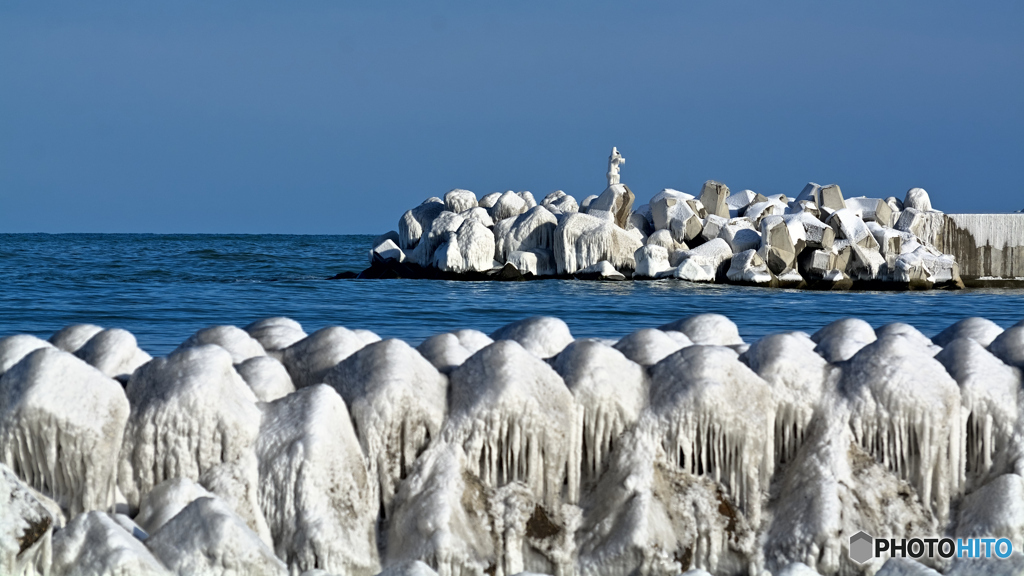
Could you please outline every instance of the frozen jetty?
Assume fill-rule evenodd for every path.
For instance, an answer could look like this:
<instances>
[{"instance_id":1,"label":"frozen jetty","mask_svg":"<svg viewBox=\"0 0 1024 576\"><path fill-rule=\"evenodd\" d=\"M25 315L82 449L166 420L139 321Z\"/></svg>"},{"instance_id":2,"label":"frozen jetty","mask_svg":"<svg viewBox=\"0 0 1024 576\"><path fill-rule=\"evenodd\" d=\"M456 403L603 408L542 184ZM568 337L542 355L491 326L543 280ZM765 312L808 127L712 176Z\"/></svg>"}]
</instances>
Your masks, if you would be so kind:
<instances>
[{"instance_id":1,"label":"frozen jetty","mask_svg":"<svg viewBox=\"0 0 1024 576\"><path fill-rule=\"evenodd\" d=\"M486 334L469 329L432 336L417 346L334 325L309 334L294 320L272 317L241 328L223 325L200 330L166 357L150 358L128 333L87 325L68 326L46 341L22 334L0 338L0 575L469 575L510 576L528 571L559 576L718 575L1024 574L1024 321L1006 329L980 317L961 320L932 338L903 323L878 327L847 317L811 335L787 330L745 343L728 317L704 313L611 340L576 339L558 318L531 317ZM850 558L863 533L888 538L1003 538L1014 550L1007 558L896 557Z\"/></svg>"},{"instance_id":2,"label":"frozen jetty","mask_svg":"<svg viewBox=\"0 0 1024 576\"><path fill-rule=\"evenodd\" d=\"M1024 283L1024 214L945 214L933 209L927 192L919 187L909 190L903 198L844 197L839 186L810 183L793 198L780 194L765 196L749 190L732 193L724 183L707 181L697 196L671 189L662 190L643 205L635 205L635 193L620 180L620 165L626 161L614 147L609 158L606 191L579 201L559 190L537 201L530 192L495 192L479 199L472 191L455 189L442 198L432 197L402 215L397 229L375 239L370 251L370 267L358 276L364 278L526 279L552 277L605 280L668 279L748 285L821 289L921 289Z\"/></svg>"}]
</instances>

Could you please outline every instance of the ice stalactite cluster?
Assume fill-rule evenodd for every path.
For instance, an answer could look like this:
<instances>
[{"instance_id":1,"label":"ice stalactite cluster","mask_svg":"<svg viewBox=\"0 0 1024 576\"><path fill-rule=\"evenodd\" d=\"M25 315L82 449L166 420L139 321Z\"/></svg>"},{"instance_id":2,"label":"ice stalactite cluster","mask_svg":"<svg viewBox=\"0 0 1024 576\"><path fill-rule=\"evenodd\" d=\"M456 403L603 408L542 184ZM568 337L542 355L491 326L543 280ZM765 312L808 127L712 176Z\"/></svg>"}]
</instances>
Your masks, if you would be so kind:
<instances>
[{"instance_id":1,"label":"ice stalactite cluster","mask_svg":"<svg viewBox=\"0 0 1024 576\"><path fill-rule=\"evenodd\" d=\"M416 347L336 325L307 334L298 323L281 317L257 321L243 329L223 325L200 330L169 355L148 360L129 374L85 362L136 357L137 344L121 330L75 324L45 340L21 334L0 338L0 573L21 575L150 574L204 575L257 574L301 576L440 575L508 576L525 572L569 576L789 574L860 575L908 573L975 574L1019 573L1024 563L1024 396L1020 360L1024 355L1024 322L1005 329L984 319L964 319L931 338L905 323L871 326L855 318L833 322L813 335L783 331L746 343L728 317L701 314L611 340L577 339L559 318L530 317L486 334L470 329L435 335ZM849 558L849 537L860 531L896 539L933 536L1008 538L1016 551L1010 559L877 558L861 564ZM489 198L509 212L529 213L529 198ZM465 206L470 198L460 192L443 205ZM618 210L626 195L603 200Z\"/></svg>"}]
</instances>

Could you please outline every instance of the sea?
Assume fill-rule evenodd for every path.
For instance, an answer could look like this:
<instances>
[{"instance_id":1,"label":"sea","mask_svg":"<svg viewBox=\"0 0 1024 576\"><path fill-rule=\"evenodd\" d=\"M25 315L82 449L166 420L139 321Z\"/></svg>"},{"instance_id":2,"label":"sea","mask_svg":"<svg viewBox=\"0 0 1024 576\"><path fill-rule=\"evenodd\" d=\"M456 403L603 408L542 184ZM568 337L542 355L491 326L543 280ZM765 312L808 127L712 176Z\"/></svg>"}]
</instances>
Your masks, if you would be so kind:
<instances>
[{"instance_id":1,"label":"sea","mask_svg":"<svg viewBox=\"0 0 1024 576\"><path fill-rule=\"evenodd\" d=\"M617 339L640 328L653 327L702 312L723 313L735 322L747 343L771 333L798 330L812 333L836 319L859 317L876 327L895 322L909 323L931 337L961 318L980 315L1006 328L1024 319L1024 290L988 289L900 292L823 292L696 284L675 280L606 282L558 280L511 282L327 279L343 271L357 272L367 267L372 235L84 234L0 234L0 337L25 332L45 339L64 326L81 322L126 329L134 334L141 348L153 355L166 355L197 330L214 325L245 325L261 318L284 315L300 322L308 333L331 324L371 330L383 338L400 338L414 345L434 334L470 327L488 333L508 323L535 315L557 316L566 322L575 336Z\"/></svg>"}]
</instances>

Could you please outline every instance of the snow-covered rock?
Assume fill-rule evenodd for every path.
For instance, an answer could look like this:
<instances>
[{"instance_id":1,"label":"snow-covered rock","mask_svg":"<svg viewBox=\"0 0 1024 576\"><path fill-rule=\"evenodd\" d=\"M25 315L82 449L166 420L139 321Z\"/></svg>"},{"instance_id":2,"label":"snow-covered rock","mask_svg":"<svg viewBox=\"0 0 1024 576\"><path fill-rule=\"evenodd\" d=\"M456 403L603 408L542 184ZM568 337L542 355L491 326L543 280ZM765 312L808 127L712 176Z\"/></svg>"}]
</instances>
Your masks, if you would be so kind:
<instances>
[{"instance_id":1,"label":"snow-covered rock","mask_svg":"<svg viewBox=\"0 0 1024 576\"><path fill-rule=\"evenodd\" d=\"M235 326L225 325L221 326L213 326L200 330L188 338L180 345L179 349L208 344L217 345L231 353L233 363L240 364L251 358L265 356L265 350L259 342L245 331Z\"/></svg>"},{"instance_id":2,"label":"snow-covered rock","mask_svg":"<svg viewBox=\"0 0 1024 576\"><path fill-rule=\"evenodd\" d=\"M442 373L447 374L481 349L492 343L493 339L481 332L474 330L465 329L454 332L438 334L427 339L417 347L417 351Z\"/></svg>"},{"instance_id":3,"label":"snow-covered rock","mask_svg":"<svg viewBox=\"0 0 1024 576\"><path fill-rule=\"evenodd\" d=\"M267 356L257 356L247 360L236 366L236 370L253 392L257 399L262 402L269 402L287 395L295 391L295 387L284 365L274 358Z\"/></svg>"},{"instance_id":4,"label":"snow-covered rock","mask_svg":"<svg viewBox=\"0 0 1024 576\"><path fill-rule=\"evenodd\" d=\"M877 339L875 332L868 323L863 320L855 318L844 318L830 323L811 336L812 340L817 344L815 351L821 355L826 361L834 363L847 360L862 348Z\"/></svg>"},{"instance_id":5,"label":"snow-covered rock","mask_svg":"<svg viewBox=\"0 0 1024 576\"><path fill-rule=\"evenodd\" d=\"M322 383L325 375L330 369L365 345L363 338L353 330L337 326L329 326L321 329L292 345L283 351L281 360L287 369L296 388Z\"/></svg>"},{"instance_id":6,"label":"snow-covered rock","mask_svg":"<svg viewBox=\"0 0 1024 576\"><path fill-rule=\"evenodd\" d=\"M259 502L268 523L277 555L286 562L293 575L312 569L323 569L332 573L370 576L379 570L375 529L378 507L355 432L344 402L334 390L324 384L303 389L267 405L256 448L259 459Z\"/></svg>"},{"instance_id":7,"label":"snow-covered rock","mask_svg":"<svg viewBox=\"0 0 1024 576\"><path fill-rule=\"evenodd\" d=\"M944 347L954 340L961 338L971 338L984 347L989 346L993 340L1004 331L999 325L987 319L978 317L968 317L954 323L932 338L934 344Z\"/></svg>"},{"instance_id":8,"label":"snow-covered rock","mask_svg":"<svg viewBox=\"0 0 1024 576\"><path fill-rule=\"evenodd\" d=\"M244 329L248 334L258 341L267 352L283 350L307 336L300 323L289 318L283 317L271 317L256 321L248 325Z\"/></svg>"},{"instance_id":9,"label":"snow-covered rock","mask_svg":"<svg viewBox=\"0 0 1024 576\"><path fill-rule=\"evenodd\" d=\"M97 511L79 514L64 528L54 535L52 544L53 550L52 572L64 576L171 576L171 572L135 537L106 513Z\"/></svg>"},{"instance_id":10,"label":"snow-covered rock","mask_svg":"<svg viewBox=\"0 0 1024 576\"><path fill-rule=\"evenodd\" d=\"M288 571L285 565L273 552L224 501L217 498L198 498L148 538L145 544L155 557L174 573L219 576L286 576Z\"/></svg>"},{"instance_id":11,"label":"snow-covered rock","mask_svg":"<svg viewBox=\"0 0 1024 576\"><path fill-rule=\"evenodd\" d=\"M553 317L535 316L511 323L495 331L489 337L494 340L514 340L531 353L540 358L549 358L556 355L574 340L567 325L561 319Z\"/></svg>"},{"instance_id":12,"label":"snow-covered rock","mask_svg":"<svg viewBox=\"0 0 1024 576\"><path fill-rule=\"evenodd\" d=\"M43 348L53 348L51 344L34 336L26 334L17 334L9 336L0 339L0 377L2 375L29 354L34 351Z\"/></svg>"},{"instance_id":13,"label":"snow-covered rock","mask_svg":"<svg viewBox=\"0 0 1024 576\"><path fill-rule=\"evenodd\" d=\"M48 340L53 345L59 349L73 354L95 335L103 330L102 327L92 324L74 324L65 327L53 334Z\"/></svg>"},{"instance_id":14,"label":"snow-covered rock","mask_svg":"<svg viewBox=\"0 0 1024 576\"><path fill-rule=\"evenodd\" d=\"M113 506L116 499L118 458L130 406L121 385L74 356L48 345L29 354L0 378L0 461L8 465L30 486L56 501L69 517L90 510L106 510Z\"/></svg>"},{"instance_id":15,"label":"snow-covered rock","mask_svg":"<svg viewBox=\"0 0 1024 576\"><path fill-rule=\"evenodd\" d=\"M667 333L658 329L647 328L638 330L621 339L613 347L631 360L644 367L651 366L659 362L666 357L684 347L692 344L688 337L680 332Z\"/></svg>"},{"instance_id":16,"label":"snow-covered rock","mask_svg":"<svg viewBox=\"0 0 1024 576\"><path fill-rule=\"evenodd\" d=\"M374 484L372 501L382 503L384 518L389 517L395 493L419 454L438 436L447 412L447 378L416 350L401 340L389 339L369 345L346 359L328 373L325 381L340 394L348 408L363 452L366 456L371 480Z\"/></svg>"},{"instance_id":17,"label":"snow-covered rock","mask_svg":"<svg viewBox=\"0 0 1024 576\"><path fill-rule=\"evenodd\" d=\"M635 269L634 252L643 245L641 240L610 222L585 214L576 213L569 216L560 222L556 229L554 239L554 253L559 274L572 274L606 259L617 269Z\"/></svg>"},{"instance_id":18,"label":"snow-covered rock","mask_svg":"<svg viewBox=\"0 0 1024 576\"><path fill-rule=\"evenodd\" d=\"M681 332L695 344L706 345L729 346L740 345L744 343L739 334L737 326L727 317L719 314L705 313L695 315L661 326L659 330Z\"/></svg>"}]
</instances>

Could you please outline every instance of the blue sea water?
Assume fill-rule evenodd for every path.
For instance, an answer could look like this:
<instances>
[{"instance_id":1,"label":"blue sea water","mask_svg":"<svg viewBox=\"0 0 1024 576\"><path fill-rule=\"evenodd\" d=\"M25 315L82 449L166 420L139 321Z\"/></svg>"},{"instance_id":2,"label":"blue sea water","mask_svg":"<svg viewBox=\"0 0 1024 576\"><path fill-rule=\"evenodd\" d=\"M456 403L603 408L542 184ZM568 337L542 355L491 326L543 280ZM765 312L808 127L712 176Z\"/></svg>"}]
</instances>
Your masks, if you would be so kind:
<instances>
[{"instance_id":1,"label":"blue sea water","mask_svg":"<svg viewBox=\"0 0 1024 576\"><path fill-rule=\"evenodd\" d=\"M596 282L553 280L525 282L463 282L412 280L327 280L340 271L365 269L371 235L323 235L0 234L0 336L26 332L45 338L70 323L90 323L126 329L134 333L141 347L154 355L165 355L198 329L217 324L244 325L263 317L283 315L299 321L308 332L330 325L370 329L385 338L398 337L415 344L435 333L470 327L487 333L512 321L534 315L551 315L563 318L577 337L617 338L643 327L653 327L700 312L717 312L731 317L748 343L768 333L793 330L815 331L837 318L860 316L876 327L893 322L909 322L930 337L964 316L983 316L1006 328L1024 318L1024 290L974 290L918 292L816 292L692 284L678 281L636 282Z\"/></svg>"}]
</instances>

